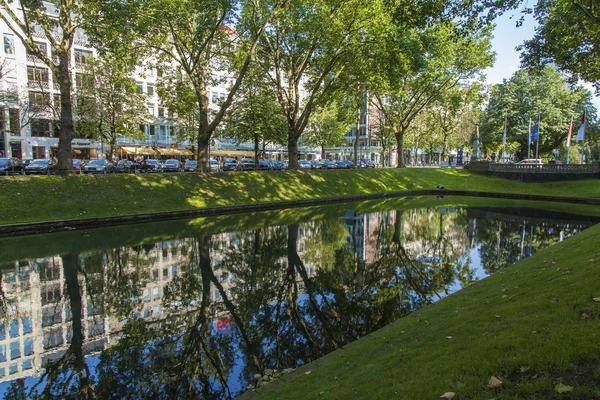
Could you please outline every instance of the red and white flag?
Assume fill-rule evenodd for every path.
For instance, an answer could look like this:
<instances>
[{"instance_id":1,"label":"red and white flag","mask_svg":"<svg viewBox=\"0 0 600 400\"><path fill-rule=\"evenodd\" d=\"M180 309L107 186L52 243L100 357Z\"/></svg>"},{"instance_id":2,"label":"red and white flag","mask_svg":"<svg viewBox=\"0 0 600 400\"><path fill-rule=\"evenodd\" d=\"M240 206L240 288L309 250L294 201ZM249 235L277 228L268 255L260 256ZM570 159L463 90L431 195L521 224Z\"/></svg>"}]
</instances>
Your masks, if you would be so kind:
<instances>
[{"instance_id":1,"label":"red and white flag","mask_svg":"<svg viewBox=\"0 0 600 400\"><path fill-rule=\"evenodd\" d=\"M576 140L577 143L584 140L585 120L585 109L582 114L581 120L581 124L578 131L577 135Z\"/></svg>"}]
</instances>

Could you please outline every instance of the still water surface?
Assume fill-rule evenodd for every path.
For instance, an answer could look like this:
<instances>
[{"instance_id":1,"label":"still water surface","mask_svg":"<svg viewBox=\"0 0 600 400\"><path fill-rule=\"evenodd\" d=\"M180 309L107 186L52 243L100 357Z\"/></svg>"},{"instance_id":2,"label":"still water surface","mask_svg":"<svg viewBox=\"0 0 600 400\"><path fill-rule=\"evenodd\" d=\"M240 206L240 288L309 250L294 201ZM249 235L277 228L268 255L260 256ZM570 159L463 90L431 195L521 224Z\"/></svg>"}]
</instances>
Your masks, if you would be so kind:
<instances>
[{"instance_id":1,"label":"still water surface","mask_svg":"<svg viewBox=\"0 0 600 400\"><path fill-rule=\"evenodd\" d=\"M229 223L201 220L116 228L0 241L1 292L0 355L0 391L2 398L68 397L113 399L172 398L218 399L235 397L256 383L258 375L294 368L324 355L473 282L579 232L596 222L591 218L529 209L507 208L422 208L373 212L346 219L344 204L294 220L292 224L246 224L243 216L234 216L236 230L227 229ZM189 229L196 224L211 229Z\"/></svg>"}]
</instances>

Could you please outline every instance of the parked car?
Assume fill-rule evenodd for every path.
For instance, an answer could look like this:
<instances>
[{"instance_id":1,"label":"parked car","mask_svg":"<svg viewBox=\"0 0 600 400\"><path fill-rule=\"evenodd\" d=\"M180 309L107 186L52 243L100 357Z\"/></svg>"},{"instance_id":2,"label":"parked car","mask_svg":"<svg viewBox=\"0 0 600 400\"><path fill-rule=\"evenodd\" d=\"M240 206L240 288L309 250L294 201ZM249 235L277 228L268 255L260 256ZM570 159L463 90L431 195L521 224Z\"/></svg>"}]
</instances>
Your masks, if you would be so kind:
<instances>
[{"instance_id":1,"label":"parked car","mask_svg":"<svg viewBox=\"0 0 600 400\"><path fill-rule=\"evenodd\" d=\"M348 168L346 162L342 160L335 160L335 163L338 169L344 169Z\"/></svg>"},{"instance_id":2,"label":"parked car","mask_svg":"<svg viewBox=\"0 0 600 400\"><path fill-rule=\"evenodd\" d=\"M174 159L168 159L170 160L166 160L162 167L162 171L165 172L180 172L181 170L181 166L179 161Z\"/></svg>"},{"instance_id":3,"label":"parked car","mask_svg":"<svg viewBox=\"0 0 600 400\"><path fill-rule=\"evenodd\" d=\"M25 159L23 159L22 162L24 168L29 165L33 162L33 159L27 158Z\"/></svg>"},{"instance_id":4,"label":"parked car","mask_svg":"<svg viewBox=\"0 0 600 400\"><path fill-rule=\"evenodd\" d=\"M98 174L111 173L115 172L115 168L113 164L106 160L91 160L88 164L84 166L83 172L89 174Z\"/></svg>"},{"instance_id":5,"label":"parked car","mask_svg":"<svg viewBox=\"0 0 600 400\"><path fill-rule=\"evenodd\" d=\"M73 169L74 170L76 174L81 174L83 169L84 165L83 161L79 159L72 159L72 163Z\"/></svg>"},{"instance_id":6,"label":"parked car","mask_svg":"<svg viewBox=\"0 0 600 400\"><path fill-rule=\"evenodd\" d=\"M354 168L354 164L353 161L349 160L345 160L346 168L350 169Z\"/></svg>"},{"instance_id":7,"label":"parked car","mask_svg":"<svg viewBox=\"0 0 600 400\"><path fill-rule=\"evenodd\" d=\"M162 166L158 160L154 159L146 159L142 165L142 170L146 172L161 172L162 170Z\"/></svg>"},{"instance_id":8,"label":"parked car","mask_svg":"<svg viewBox=\"0 0 600 400\"><path fill-rule=\"evenodd\" d=\"M9 175L24 174L24 167L22 162L20 159L13 157L8 158L0 158L0 174Z\"/></svg>"},{"instance_id":9,"label":"parked car","mask_svg":"<svg viewBox=\"0 0 600 400\"><path fill-rule=\"evenodd\" d=\"M195 172L198 167L198 162L194 160L187 160L184 165L184 171L187 172Z\"/></svg>"},{"instance_id":10,"label":"parked car","mask_svg":"<svg viewBox=\"0 0 600 400\"><path fill-rule=\"evenodd\" d=\"M43 159L35 159L29 165L25 167L25 175L38 174L51 174L53 171L56 164L53 160Z\"/></svg>"},{"instance_id":11,"label":"parked car","mask_svg":"<svg viewBox=\"0 0 600 400\"><path fill-rule=\"evenodd\" d=\"M209 170L212 172L216 172L220 171L220 166L217 160L213 159L210 159L209 162Z\"/></svg>"},{"instance_id":12,"label":"parked car","mask_svg":"<svg viewBox=\"0 0 600 400\"><path fill-rule=\"evenodd\" d=\"M256 170L256 164L253 159L245 158L244 157L241 161L241 170L248 171L252 171Z\"/></svg>"},{"instance_id":13,"label":"parked car","mask_svg":"<svg viewBox=\"0 0 600 400\"><path fill-rule=\"evenodd\" d=\"M299 160L299 168L302 169L311 169L311 165L309 161L302 159L304 160Z\"/></svg>"},{"instance_id":14,"label":"parked car","mask_svg":"<svg viewBox=\"0 0 600 400\"><path fill-rule=\"evenodd\" d=\"M286 169L286 165L283 162L275 160L271 162L273 163L272 164L273 170L282 170Z\"/></svg>"},{"instance_id":15,"label":"parked car","mask_svg":"<svg viewBox=\"0 0 600 400\"><path fill-rule=\"evenodd\" d=\"M533 165L542 165L544 164L542 160L540 159L525 159L520 161L516 164L522 165L524 164Z\"/></svg>"},{"instance_id":16,"label":"parked car","mask_svg":"<svg viewBox=\"0 0 600 400\"><path fill-rule=\"evenodd\" d=\"M241 168L241 164L238 160L229 158L227 159L225 159L225 160L222 167L223 171L231 171L240 170Z\"/></svg>"},{"instance_id":17,"label":"parked car","mask_svg":"<svg viewBox=\"0 0 600 400\"><path fill-rule=\"evenodd\" d=\"M274 169L274 166L271 160L259 160L258 167L259 170L270 170Z\"/></svg>"},{"instance_id":18,"label":"parked car","mask_svg":"<svg viewBox=\"0 0 600 400\"><path fill-rule=\"evenodd\" d=\"M141 166L139 163L128 160L119 160L115 166L114 171L114 172L123 173L129 173L140 172L141 170Z\"/></svg>"},{"instance_id":19,"label":"parked car","mask_svg":"<svg viewBox=\"0 0 600 400\"><path fill-rule=\"evenodd\" d=\"M324 169L335 169L337 168L337 164L332 161L328 159L322 159L321 162L321 168Z\"/></svg>"},{"instance_id":20,"label":"parked car","mask_svg":"<svg viewBox=\"0 0 600 400\"><path fill-rule=\"evenodd\" d=\"M375 168L375 166L374 162L370 159L361 159L359 163L359 167L362 168Z\"/></svg>"},{"instance_id":21,"label":"parked car","mask_svg":"<svg viewBox=\"0 0 600 400\"><path fill-rule=\"evenodd\" d=\"M320 169L321 167L321 163L317 160L311 160L310 162L312 170L313 169Z\"/></svg>"}]
</instances>

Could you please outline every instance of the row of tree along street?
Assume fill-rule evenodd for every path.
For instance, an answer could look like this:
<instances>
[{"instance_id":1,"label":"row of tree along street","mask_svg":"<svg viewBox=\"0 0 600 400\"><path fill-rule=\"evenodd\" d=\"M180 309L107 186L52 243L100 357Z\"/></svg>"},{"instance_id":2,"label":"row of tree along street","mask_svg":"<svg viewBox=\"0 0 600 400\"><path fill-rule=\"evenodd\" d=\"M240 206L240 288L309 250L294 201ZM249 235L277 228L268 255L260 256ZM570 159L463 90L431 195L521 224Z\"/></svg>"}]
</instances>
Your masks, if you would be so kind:
<instances>
[{"instance_id":1,"label":"row of tree along street","mask_svg":"<svg viewBox=\"0 0 600 400\"><path fill-rule=\"evenodd\" d=\"M199 151L201 170L208 171L209 146L214 136L229 135L256 143L272 142L286 145L291 168L298 168L298 141L323 147L337 146L351 126L360 126L368 103L371 134L388 154L393 145L401 156L406 147L440 148L443 160L451 147L468 146L476 125L481 124L485 152L497 151L499 133L508 113L511 152L522 155L525 121L540 109L548 110L539 152L546 157L561 146L571 117L587 107L594 122L596 113L590 106L591 93L577 86L564 87L563 78L553 69L539 67L550 59L571 77L598 81L598 57L586 49L597 41L599 15L592 5L568 4L561 0L542 1L535 9L521 8L522 0L505 1L477 0L436 2L337 0L196 1L184 0L151 0L142 2L70 1L27 2L2 0L0 16L30 52L48 66L61 92L54 109L60 122L57 172L68 173L71 169L71 141L75 136L100 137L109 145L111 158L119 135L140 136L139 125L147 118L143 95L138 94L133 74L137 65L158 70L157 91L180 139L192 139ZM490 43L493 18L508 10L534 13L540 24L534 41L525 43L524 63L530 67L493 89L486 110L480 116L486 97L482 71L495 62ZM72 74L71 55L76 31L84 29L91 44L99 52L86 74ZM566 39L545 27L551 22L562 29L572 20L578 21L575 34L582 40ZM222 86L227 93L215 107L209 103L209 87ZM52 57L37 46L33 38L42 36L50 42ZM405 157L399 156L399 166L404 166ZM75 92L72 79L80 80ZM574 57L564 56L571 49Z\"/></svg>"}]
</instances>

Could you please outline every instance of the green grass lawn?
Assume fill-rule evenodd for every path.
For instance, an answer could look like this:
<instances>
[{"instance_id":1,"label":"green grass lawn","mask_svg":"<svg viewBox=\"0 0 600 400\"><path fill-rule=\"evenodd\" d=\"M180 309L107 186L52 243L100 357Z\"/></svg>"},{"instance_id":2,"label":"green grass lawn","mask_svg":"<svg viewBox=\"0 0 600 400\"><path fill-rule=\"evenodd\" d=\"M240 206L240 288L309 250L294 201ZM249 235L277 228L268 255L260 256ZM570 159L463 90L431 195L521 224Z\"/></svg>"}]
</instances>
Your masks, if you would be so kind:
<instances>
[{"instance_id":1,"label":"green grass lawn","mask_svg":"<svg viewBox=\"0 0 600 400\"><path fill-rule=\"evenodd\" d=\"M286 378L288 384L280 381L260 389L257 397L267 399L434 399L448 392L454 392L457 399L600 399L600 224L574 237L450 296L317 361L301 368ZM503 381L502 387L496 390L487 387L492 375Z\"/></svg>"},{"instance_id":2,"label":"green grass lawn","mask_svg":"<svg viewBox=\"0 0 600 400\"><path fill-rule=\"evenodd\" d=\"M600 197L600 180L536 184L511 181L475 175L463 170L437 169L386 169L307 172L303 171L228 173L206 175L196 174L159 174L88 176L73 176L67 177L51 176L0 178L0 189L2 204L0 211L0 224L6 224L127 215L225 206L354 195L408 190L435 189L439 183L451 190L476 190L480 191L590 197Z\"/></svg>"}]
</instances>

